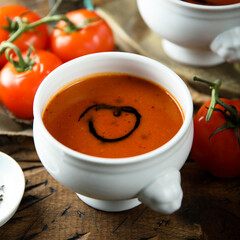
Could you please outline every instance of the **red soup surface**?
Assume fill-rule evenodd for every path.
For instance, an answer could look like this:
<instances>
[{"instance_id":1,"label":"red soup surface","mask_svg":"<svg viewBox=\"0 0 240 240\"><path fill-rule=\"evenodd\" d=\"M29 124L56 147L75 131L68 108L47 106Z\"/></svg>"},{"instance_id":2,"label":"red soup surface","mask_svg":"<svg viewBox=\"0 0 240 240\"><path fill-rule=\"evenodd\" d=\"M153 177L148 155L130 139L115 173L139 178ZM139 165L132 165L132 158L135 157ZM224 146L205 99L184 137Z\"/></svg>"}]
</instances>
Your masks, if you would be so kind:
<instances>
[{"instance_id":1,"label":"red soup surface","mask_svg":"<svg viewBox=\"0 0 240 240\"><path fill-rule=\"evenodd\" d=\"M240 0L181 0L183 1L196 4L205 5L215 6L228 5L233 4L240 3Z\"/></svg>"},{"instance_id":2,"label":"red soup surface","mask_svg":"<svg viewBox=\"0 0 240 240\"><path fill-rule=\"evenodd\" d=\"M119 158L135 156L151 151L161 146L170 140L178 131L183 123L183 114L180 106L170 93L165 90L158 85L147 80L133 75L119 73L101 73L103 74L92 75L77 81L66 87L50 100L43 113L43 121L45 126L52 136L67 147L82 153L94 156L110 158Z\"/></svg>"}]
</instances>

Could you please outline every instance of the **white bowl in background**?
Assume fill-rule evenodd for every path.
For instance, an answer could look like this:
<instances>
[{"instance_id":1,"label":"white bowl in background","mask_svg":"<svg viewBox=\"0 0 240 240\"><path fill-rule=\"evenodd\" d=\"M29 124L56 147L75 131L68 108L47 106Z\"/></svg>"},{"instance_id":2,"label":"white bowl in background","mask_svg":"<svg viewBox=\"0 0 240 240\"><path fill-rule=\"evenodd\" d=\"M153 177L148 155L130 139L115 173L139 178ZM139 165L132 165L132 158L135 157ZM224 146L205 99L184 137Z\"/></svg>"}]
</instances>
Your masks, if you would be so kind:
<instances>
[{"instance_id":1,"label":"white bowl in background","mask_svg":"<svg viewBox=\"0 0 240 240\"><path fill-rule=\"evenodd\" d=\"M220 64L229 59L231 60L231 54L236 54L233 52L239 51L240 46L239 41L239 34L235 33L235 28L240 26L240 3L228 5L216 6L199 5L178 0L137 0L138 9L143 19L149 27L153 31L163 38L162 45L164 50L168 56L175 60L185 64L197 66L211 66ZM214 51L211 50L211 43L224 32L227 32L225 33L223 43L221 38L212 48ZM221 49L217 49L219 45L221 45ZM235 55L232 59L236 59ZM238 60L240 60L240 56L238 56Z\"/></svg>"}]
</instances>

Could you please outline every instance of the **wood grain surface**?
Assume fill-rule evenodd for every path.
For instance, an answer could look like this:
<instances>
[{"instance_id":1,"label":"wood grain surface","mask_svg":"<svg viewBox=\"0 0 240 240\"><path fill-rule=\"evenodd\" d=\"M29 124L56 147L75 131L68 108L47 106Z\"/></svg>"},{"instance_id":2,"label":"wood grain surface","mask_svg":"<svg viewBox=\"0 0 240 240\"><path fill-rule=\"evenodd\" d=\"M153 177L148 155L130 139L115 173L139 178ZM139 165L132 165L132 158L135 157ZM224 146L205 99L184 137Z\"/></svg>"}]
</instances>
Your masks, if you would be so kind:
<instances>
[{"instance_id":1,"label":"wood grain surface","mask_svg":"<svg viewBox=\"0 0 240 240\"><path fill-rule=\"evenodd\" d=\"M72 240L76 239L93 240L197 240L240 240L240 178L230 179L219 179L214 177L202 170L189 158L181 171L184 196L182 206L179 211L171 215L163 215L153 211L144 205L141 205L131 210L118 213L109 213L96 210L88 206L80 200L75 193L61 185L49 175L39 160L35 150L32 138L28 137L10 137L2 136L0 139L0 150L10 155L19 163L23 170L26 182L26 187L23 199L18 210L14 216L10 221L0 228L0 240L43 240L48 239L55 240Z\"/></svg>"}]
</instances>

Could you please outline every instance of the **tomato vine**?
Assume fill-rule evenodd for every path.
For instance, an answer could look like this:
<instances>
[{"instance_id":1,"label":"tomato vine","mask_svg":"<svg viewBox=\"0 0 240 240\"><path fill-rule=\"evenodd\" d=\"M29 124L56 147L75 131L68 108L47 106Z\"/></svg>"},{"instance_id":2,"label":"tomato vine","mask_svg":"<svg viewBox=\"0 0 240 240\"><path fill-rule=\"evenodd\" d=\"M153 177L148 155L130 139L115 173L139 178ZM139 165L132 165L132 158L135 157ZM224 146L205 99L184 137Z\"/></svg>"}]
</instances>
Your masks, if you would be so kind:
<instances>
[{"instance_id":1,"label":"tomato vine","mask_svg":"<svg viewBox=\"0 0 240 240\"><path fill-rule=\"evenodd\" d=\"M16 16L12 21L7 17L8 26L2 26L2 28L11 32L10 37L8 40L1 42L0 47L0 57L6 50L6 57L14 66L18 72L21 72L31 68L34 63L34 59L31 60L30 57L31 52L34 48L30 45L29 50L28 58L24 60L21 52L19 48L12 43L17 39L24 33L30 30L34 30L37 26L48 23L55 22L62 20L66 22L66 26L62 30L67 33L71 33L76 31L87 26L93 22L100 19L100 17L93 18L87 19L80 24L74 24L65 14L61 14L53 15L53 14L57 9L61 2L61 0L58 0L50 11L48 15L34 22L30 23L24 18L22 13L21 16ZM12 54L10 54L10 50L14 50L14 51L18 57L18 62L12 60ZM90 1L84 1L88 8L93 8Z\"/></svg>"},{"instance_id":2,"label":"tomato vine","mask_svg":"<svg viewBox=\"0 0 240 240\"><path fill-rule=\"evenodd\" d=\"M213 82L211 82L207 80L199 78L195 76L192 80L197 81L205 83L209 85L211 90L211 101L209 106L208 109L206 117L206 121L209 121L214 111L217 111L222 113L226 120L226 123L215 130L209 137L210 138L215 134L226 129L234 129L235 135L237 139L239 147L240 148L239 130L240 126L240 116L237 110L233 105L229 105L227 104L219 98L219 89L221 85L221 81L218 79ZM218 104L224 108L224 110L215 107Z\"/></svg>"}]
</instances>

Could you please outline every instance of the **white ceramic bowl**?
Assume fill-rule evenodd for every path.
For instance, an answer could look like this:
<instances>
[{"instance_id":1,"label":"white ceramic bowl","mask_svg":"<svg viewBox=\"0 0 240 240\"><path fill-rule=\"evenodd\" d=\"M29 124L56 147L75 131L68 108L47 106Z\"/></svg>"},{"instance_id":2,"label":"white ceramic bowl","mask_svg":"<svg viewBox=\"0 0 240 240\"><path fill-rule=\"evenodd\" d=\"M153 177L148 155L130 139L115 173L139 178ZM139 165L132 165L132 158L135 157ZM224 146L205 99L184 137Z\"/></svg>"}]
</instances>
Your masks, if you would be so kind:
<instances>
[{"instance_id":1,"label":"white ceramic bowl","mask_svg":"<svg viewBox=\"0 0 240 240\"><path fill-rule=\"evenodd\" d=\"M52 176L62 184L76 192L81 199L89 205L98 209L106 211L122 211L136 206L142 202L157 211L165 213L171 213L175 211L180 207L182 199L182 190L180 184L180 175L179 170L183 165L187 158L191 148L193 135L192 115L193 109L191 96L184 82L171 70L157 61L136 54L115 52L93 54L78 58L64 64L59 67L47 76L40 86L36 94L34 104L34 125L33 129L35 146L40 159L45 167ZM101 72L122 72L136 75L153 81L159 84L172 93L182 107L185 117L183 125L177 134L171 140L161 147L148 153L134 157L114 159L94 157L79 153L64 146L53 138L46 129L42 120L42 116L44 109L50 98L56 94L63 86L77 79L87 75Z\"/></svg>"},{"instance_id":2,"label":"white ceramic bowl","mask_svg":"<svg viewBox=\"0 0 240 240\"><path fill-rule=\"evenodd\" d=\"M162 42L166 54L178 61L186 64L200 66L210 66L219 64L224 62L224 58L213 52L209 49L211 44L217 36L226 31L240 25L240 3L236 4L220 6L210 6L194 4L177 0L137 0L138 8L141 15L148 26L156 33L164 39ZM227 41L226 48L230 46L230 50L240 48L239 41L239 35L234 34L225 37L224 41ZM226 49L221 49L221 53L228 50ZM238 39L232 39L236 36ZM232 53L229 51L228 55Z\"/></svg>"},{"instance_id":3,"label":"white ceramic bowl","mask_svg":"<svg viewBox=\"0 0 240 240\"><path fill-rule=\"evenodd\" d=\"M0 200L0 227L3 225L14 215L18 208L24 193L25 186L25 182L24 175L21 168L16 161L6 154L1 152L0 153L0 188L3 184L4 185L3 190L1 188L0 193L0 195L3 195L2 200L1 202Z\"/></svg>"}]
</instances>

